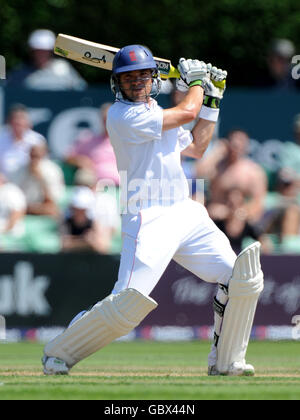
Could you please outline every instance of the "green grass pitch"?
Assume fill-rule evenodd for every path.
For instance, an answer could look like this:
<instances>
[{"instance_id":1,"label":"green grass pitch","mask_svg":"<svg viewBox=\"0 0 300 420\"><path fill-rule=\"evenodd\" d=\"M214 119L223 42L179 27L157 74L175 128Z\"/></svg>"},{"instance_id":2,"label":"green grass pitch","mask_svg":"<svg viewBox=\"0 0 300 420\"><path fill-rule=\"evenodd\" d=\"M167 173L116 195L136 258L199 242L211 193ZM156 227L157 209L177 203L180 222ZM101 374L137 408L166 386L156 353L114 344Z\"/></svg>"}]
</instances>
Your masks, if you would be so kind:
<instances>
[{"instance_id":1,"label":"green grass pitch","mask_svg":"<svg viewBox=\"0 0 300 420\"><path fill-rule=\"evenodd\" d=\"M0 400L151 400L231 400L235 399L246 400L262 399L267 400L300 400L300 341L282 342L273 342L251 341L248 349L247 360L255 365L257 374L253 377L208 377L206 361L211 343L201 341L165 343L161 342L137 341L133 342L116 342L111 344L73 368L69 376L43 376L40 362L43 347L40 343L0 343Z\"/></svg>"}]
</instances>

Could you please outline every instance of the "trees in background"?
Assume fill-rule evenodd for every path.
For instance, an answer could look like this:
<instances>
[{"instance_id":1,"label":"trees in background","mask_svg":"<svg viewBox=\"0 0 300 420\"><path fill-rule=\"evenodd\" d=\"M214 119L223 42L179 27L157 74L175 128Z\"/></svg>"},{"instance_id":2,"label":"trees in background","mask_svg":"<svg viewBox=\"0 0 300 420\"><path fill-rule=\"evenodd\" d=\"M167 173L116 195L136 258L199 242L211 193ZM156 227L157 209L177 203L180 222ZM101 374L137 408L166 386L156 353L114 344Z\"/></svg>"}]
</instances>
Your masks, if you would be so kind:
<instances>
[{"instance_id":1,"label":"trees in background","mask_svg":"<svg viewBox=\"0 0 300 420\"><path fill-rule=\"evenodd\" d=\"M6 57L8 71L27 58L27 39L30 32L38 28L45 28L102 43L119 47L131 43L140 43L148 46L156 56L171 58L172 62L176 63L180 57L194 57L215 63L220 67L226 68L230 73L230 85L251 85L252 80L258 79L266 67L266 55L272 38L288 38L293 41L300 55L300 0L251 0L212 0L208 2L201 0L185 0L180 2L172 0L154 0L147 2L140 0L86 0L82 2L75 0L1 0L0 13L0 54ZM74 64L83 76L92 84L100 83L108 80L108 73L84 65Z\"/></svg>"}]
</instances>

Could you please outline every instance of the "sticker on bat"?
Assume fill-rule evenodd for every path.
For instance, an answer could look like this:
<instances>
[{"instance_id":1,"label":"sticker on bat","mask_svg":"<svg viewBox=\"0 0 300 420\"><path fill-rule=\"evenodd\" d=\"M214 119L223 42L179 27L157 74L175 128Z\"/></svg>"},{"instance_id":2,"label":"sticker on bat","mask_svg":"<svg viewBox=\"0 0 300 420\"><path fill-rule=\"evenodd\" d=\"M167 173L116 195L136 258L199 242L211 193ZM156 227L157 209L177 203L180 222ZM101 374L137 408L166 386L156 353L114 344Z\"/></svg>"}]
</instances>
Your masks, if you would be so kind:
<instances>
[{"instance_id":1,"label":"sticker on bat","mask_svg":"<svg viewBox=\"0 0 300 420\"><path fill-rule=\"evenodd\" d=\"M98 63L103 62L105 64L107 60L106 61L106 57L104 54L101 58L99 57L92 57L92 54L88 51L86 51L83 58L87 60L88 61L95 62L93 63Z\"/></svg>"},{"instance_id":2,"label":"sticker on bat","mask_svg":"<svg viewBox=\"0 0 300 420\"><path fill-rule=\"evenodd\" d=\"M169 72L170 68L170 64L168 63L157 60L156 59L157 66L158 64L158 69L161 71L165 72Z\"/></svg>"},{"instance_id":3,"label":"sticker on bat","mask_svg":"<svg viewBox=\"0 0 300 420\"><path fill-rule=\"evenodd\" d=\"M67 57L69 53L68 51L64 50L63 49L59 47L55 47L55 52L64 56Z\"/></svg>"}]
</instances>

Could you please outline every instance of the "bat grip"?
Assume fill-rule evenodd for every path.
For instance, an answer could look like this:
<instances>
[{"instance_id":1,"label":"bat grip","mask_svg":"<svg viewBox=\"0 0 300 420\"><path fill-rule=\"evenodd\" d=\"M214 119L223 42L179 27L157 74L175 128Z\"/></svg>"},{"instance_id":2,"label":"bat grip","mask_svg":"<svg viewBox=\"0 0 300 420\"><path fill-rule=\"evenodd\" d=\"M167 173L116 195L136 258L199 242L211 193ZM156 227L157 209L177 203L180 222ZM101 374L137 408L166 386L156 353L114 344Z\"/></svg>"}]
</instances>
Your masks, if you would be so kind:
<instances>
[{"instance_id":1,"label":"bat grip","mask_svg":"<svg viewBox=\"0 0 300 420\"><path fill-rule=\"evenodd\" d=\"M180 78L180 73L175 67L171 65L170 68L169 75L168 73L168 78Z\"/></svg>"}]
</instances>

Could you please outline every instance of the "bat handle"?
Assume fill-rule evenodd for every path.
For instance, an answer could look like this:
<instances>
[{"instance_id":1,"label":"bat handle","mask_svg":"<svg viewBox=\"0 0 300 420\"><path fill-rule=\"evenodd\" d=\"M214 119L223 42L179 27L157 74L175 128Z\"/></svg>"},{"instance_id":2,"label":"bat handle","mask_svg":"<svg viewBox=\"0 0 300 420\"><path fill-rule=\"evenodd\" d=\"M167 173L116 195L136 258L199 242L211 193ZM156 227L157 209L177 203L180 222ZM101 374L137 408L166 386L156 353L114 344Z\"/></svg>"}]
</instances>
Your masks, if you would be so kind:
<instances>
[{"instance_id":1,"label":"bat handle","mask_svg":"<svg viewBox=\"0 0 300 420\"><path fill-rule=\"evenodd\" d=\"M175 67L171 65L170 68L169 75L168 73L168 78L180 78L180 73Z\"/></svg>"}]
</instances>

